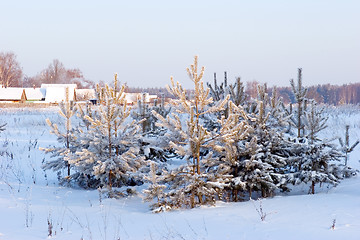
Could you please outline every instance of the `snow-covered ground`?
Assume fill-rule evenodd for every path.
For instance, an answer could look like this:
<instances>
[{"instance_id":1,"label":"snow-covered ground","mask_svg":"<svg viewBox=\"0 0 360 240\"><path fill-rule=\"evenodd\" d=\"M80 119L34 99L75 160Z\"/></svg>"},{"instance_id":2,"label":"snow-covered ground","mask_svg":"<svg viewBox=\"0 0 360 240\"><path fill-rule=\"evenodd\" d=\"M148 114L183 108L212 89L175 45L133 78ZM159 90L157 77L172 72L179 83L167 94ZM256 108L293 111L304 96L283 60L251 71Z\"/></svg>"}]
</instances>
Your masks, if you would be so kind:
<instances>
[{"instance_id":1,"label":"snow-covered ground","mask_svg":"<svg viewBox=\"0 0 360 240\"><path fill-rule=\"evenodd\" d=\"M317 189L316 195L307 195L310 186L304 186L289 194L261 200L235 203L218 202L216 207L207 207L156 214L151 213L147 203L143 203L140 197L136 196L119 199L109 199L101 197L98 190L88 190L60 187L55 173L42 171L41 163L50 157L37 149L53 144L57 144L55 136L49 134L49 129L44 120L49 117L53 122L62 122L55 108L34 110L16 109L0 110L0 123L7 123L6 130L0 133L0 150L6 150L10 155L0 157L0 240L21 239L87 239L187 239L332 239L360 239L360 177L345 180L335 188L329 188L325 185ZM343 107L339 109L329 109L329 127L321 133L330 138L337 136L344 138L346 124L350 124L350 144L360 138L360 108ZM350 155L349 165L360 169L360 145ZM48 237L50 224L52 231L52 237ZM262 222L260 214L264 217Z\"/></svg>"}]
</instances>

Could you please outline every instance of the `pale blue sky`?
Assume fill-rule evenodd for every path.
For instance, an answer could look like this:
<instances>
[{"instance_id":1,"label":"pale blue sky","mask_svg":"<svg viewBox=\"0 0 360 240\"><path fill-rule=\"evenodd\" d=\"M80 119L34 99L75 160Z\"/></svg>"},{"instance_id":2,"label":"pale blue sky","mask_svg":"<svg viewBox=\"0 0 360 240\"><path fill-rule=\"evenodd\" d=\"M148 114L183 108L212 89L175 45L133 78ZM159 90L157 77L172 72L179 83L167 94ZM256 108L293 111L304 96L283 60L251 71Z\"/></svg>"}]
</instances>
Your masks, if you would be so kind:
<instances>
[{"instance_id":1,"label":"pale blue sky","mask_svg":"<svg viewBox=\"0 0 360 240\"><path fill-rule=\"evenodd\" d=\"M212 81L214 72L222 79L223 71L227 71L229 80L233 81L237 75L245 81L257 80L262 83L266 82L270 85L289 86L289 78L296 78L297 68L302 66L305 85L322 84L328 83L337 84L360 82L360 0L264 0L182 1L137 1L45 0L0 0L0 51L12 51L16 54L25 74L32 76L47 67L53 59L58 59L68 68L79 68L88 79L95 80L113 81L113 73L117 72L121 80L131 86L164 86L170 83L170 75L187 87L192 86L186 75L185 68L192 63L194 55L199 55L199 63L206 67L205 81Z\"/></svg>"}]
</instances>

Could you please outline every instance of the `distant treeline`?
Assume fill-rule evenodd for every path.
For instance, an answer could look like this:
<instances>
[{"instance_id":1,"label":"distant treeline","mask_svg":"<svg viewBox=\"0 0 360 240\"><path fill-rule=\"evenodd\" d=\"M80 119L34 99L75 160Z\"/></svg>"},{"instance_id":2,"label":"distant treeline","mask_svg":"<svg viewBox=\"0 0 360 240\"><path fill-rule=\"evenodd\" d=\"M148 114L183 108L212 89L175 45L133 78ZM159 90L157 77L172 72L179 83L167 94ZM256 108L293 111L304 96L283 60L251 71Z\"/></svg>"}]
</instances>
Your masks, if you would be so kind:
<instances>
[{"instance_id":1,"label":"distant treeline","mask_svg":"<svg viewBox=\"0 0 360 240\"><path fill-rule=\"evenodd\" d=\"M317 103L322 103L331 105L354 104L360 104L360 83L355 83L351 84L345 84L340 86L327 84L312 86L308 87L307 97L316 100ZM128 87L127 91L136 93L147 92L150 94L161 96L163 95L167 98L172 98L173 96L169 93L165 87L154 87L150 88L134 87ZM294 103L295 99L290 86L288 87L277 87L277 92L280 97L282 97L284 103ZM259 84L255 81L245 83L245 91L248 97L253 97L257 95L257 87L255 87ZM268 92L271 94L274 88L268 88Z\"/></svg>"},{"instance_id":2,"label":"distant treeline","mask_svg":"<svg viewBox=\"0 0 360 240\"><path fill-rule=\"evenodd\" d=\"M310 98L316 100L316 102L321 103L332 105L353 104L360 104L360 83L354 83L352 84L345 84L340 86L327 84L312 86L308 87L307 98ZM278 94L283 98L284 103L294 103L295 101L294 96L292 92L291 87L277 87Z\"/></svg>"}]
</instances>

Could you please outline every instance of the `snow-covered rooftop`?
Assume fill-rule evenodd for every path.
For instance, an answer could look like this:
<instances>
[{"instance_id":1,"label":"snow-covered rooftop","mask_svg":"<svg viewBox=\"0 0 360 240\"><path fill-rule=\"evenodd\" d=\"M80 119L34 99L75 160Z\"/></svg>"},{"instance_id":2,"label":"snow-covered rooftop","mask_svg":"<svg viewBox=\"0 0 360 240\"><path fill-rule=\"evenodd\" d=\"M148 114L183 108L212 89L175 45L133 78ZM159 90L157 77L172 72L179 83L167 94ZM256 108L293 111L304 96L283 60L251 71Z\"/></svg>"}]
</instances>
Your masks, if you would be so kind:
<instances>
[{"instance_id":1,"label":"snow-covered rooftop","mask_svg":"<svg viewBox=\"0 0 360 240\"><path fill-rule=\"evenodd\" d=\"M45 102L52 103L58 103L62 101L65 101L66 97L66 88L69 88L69 100L72 101L74 100L75 90L77 87L77 85L75 84L41 84L41 88L46 89L46 93Z\"/></svg>"},{"instance_id":2,"label":"snow-covered rooftop","mask_svg":"<svg viewBox=\"0 0 360 240\"><path fill-rule=\"evenodd\" d=\"M45 99L46 93L46 89L42 88L24 88L27 100L40 100Z\"/></svg>"},{"instance_id":3,"label":"snow-covered rooftop","mask_svg":"<svg viewBox=\"0 0 360 240\"><path fill-rule=\"evenodd\" d=\"M45 102L52 103L58 103L66 100L66 88L64 87L47 87L46 90L46 95ZM74 96L75 94L74 89L70 89L69 87L69 100L72 101L74 100Z\"/></svg>"},{"instance_id":4,"label":"snow-covered rooftop","mask_svg":"<svg viewBox=\"0 0 360 240\"><path fill-rule=\"evenodd\" d=\"M22 88L0 88L0 100L25 100L23 95L24 91L24 89Z\"/></svg>"}]
</instances>

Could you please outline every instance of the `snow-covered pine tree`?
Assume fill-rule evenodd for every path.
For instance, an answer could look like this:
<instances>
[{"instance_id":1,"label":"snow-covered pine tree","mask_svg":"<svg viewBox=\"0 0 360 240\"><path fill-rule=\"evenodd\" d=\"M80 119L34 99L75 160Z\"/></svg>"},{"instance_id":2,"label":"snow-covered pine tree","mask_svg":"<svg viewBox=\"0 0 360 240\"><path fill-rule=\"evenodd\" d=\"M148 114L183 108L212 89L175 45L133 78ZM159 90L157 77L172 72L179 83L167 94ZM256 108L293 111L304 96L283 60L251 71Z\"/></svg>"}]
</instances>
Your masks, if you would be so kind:
<instances>
[{"instance_id":1,"label":"snow-covered pine tree","mask_svg":"<svg viewBox=\"0 0 360 240\"><path fill-rule=\"evenodd\" d=\"M137 108L134 108L131 115L136 121L141 121L142 132L141 147L141 153L143 153L147 159L158 161L157 160L164 162L171 156L170 149L167 149L165 145L162 141L159 141L165 133L165 130L162 128L155 125L158 120L152 113L152 111L156 111L158 113L163 117L167 116L171 110L171 107L165 106L165 99L163 94L160 99L160 103L158 103L158 99L155 99L152 106L145 101L145 95L143 92L141 99L138 100Z\"/></svg>"},{"instance_id":2,"label":"snow-covered pine tree","mask_svg":"<svg viewBox=\"0 0 360 240\"><path fill-rule=\"evenodd\" d=\"M50 169L54 171L59 171L66 168L67 170L67 178L70 178L70 171L71 165L66 159L68 154L72 153L76 151L78 145L76 137L74 134L74 129L71 125L71 118L75 115L77 107L69 99L69 88L66 88L65 97L66 95L65 101L59 102L59 115L65 119L65 124L64 130L60 130L57 124L51 123L50 119L46 119L47 124L51 127L51 133L57 135L57 141L62 145L57 147L39 148L47 153L51 153L51 158L55 159L48 161L44 163L42 167L46 170Z\"/></svg>"},{"instance_id":3,"label":"snow-covered pine tree","mask_svg":"<svg viewBox=\"0 0 360 240\"><path fill-rule=\"evenodd\" d=\"M213 99L213 100L217 102L222 100L228 95L225 93L225 89L229 86L227 86L227 80L225 77L224 82L223 82L219 85L218 86L216 75L216 73L214 73L214 86L211 85L213 84L207 83L207 86L210 90L210 95Z\"/></svg>"},{"instance_id":4,"label":"snow-covered pine tree","mask_svg":"<svg viewBox=\"0 0 360 240\"><path fill-rule=\"evenodd\" d=\"M269 103L270 113L272 117L270 118L271 123L273 121L274 127L279 127L285 132L289 132L291 127L289 123L290 120L292 116L287 110L284 105L281 98L278 96L276 87L273 87Z\"/></svg>"},{"instance_id":5,"label":"snow-covered pine tree","mask_svg":"<svg viewBox=\"0 0 360 240\"><path fill-rule=\"evenodd\" d=\"M293 143L285 139L284 132L288 131L287 126L288 117L283 110L282 103L276 93L276 89L273 90L271 98L267 95L267 89L266 84L263 86L257 86L258 90L257 100L251 99L245 102L246 97L242 87L238 91L237 98L233 98L241 110L241 114L238 115L237 121L246 121L248 124L248 134L246 138L233 138L228 142L224 141L223 145L226 149L220 161L213 163L214 169L221 170L222 174L233 176L229 189L234 201L238 201L238 194L246 190L251 197L253 191L261 191L262 196L265 197L273 194L276 189L287 190L286 183L286 159L290 157ZM217 124L223 127L229 124ZM236 83L241 87L242 83ZM239 104L245 107L239 106Z\"/></svg>"},{"instance_id":6,"label":"snow-covered pine tree","mask_svg":"<svg viewBox=\"0 0 360 240\"><path fill-rule=\"evenodd\" d=\"M152 114L152 110L156 112L165 118L171 111L171 106L166 106L165 101L165 97L163 93L160 98L160 101L157 99L154 100L154 104L150 110L151 115L149 116L150 118L150 123L152 131L155 134L159 134L162 130L162 129L155 125L158 119Z\"/></svg>"},{"instance_id":7,"label":"snow-covered pine tree","mask_svg":"<svg viewBox=\"0 0 360 240\"><path fill-rule=\"evenodd\" d=\"M213 84L207 83L207 85L210 90L210 95L214 100L214 102L218 102L224 100L227 95L230 95L230 100L237 106L242 106L245 102L247 98L247 96L245 92L243 83L242 82L240 77L236 78L236 82L233 84L229 84L229 86L227 82L226 72L224 73L224 82L223 82L219 85L217 84L216 75L214 72L214 86L211 85ZM227 108L223 113L222 115L227 116Z\"/></svg>"},{"instance_id":8,"label":"snow-covered pine tree","mask_svg":"<svg viewBox=\"0 0 360 240\"><path fill-rule=\"evenodd\" d=\"M149 120L151 113L149 110L149 106L146 102L146 93L141 93L141 97L137 102L137 111L132 113L134 119L143 120L141 124L143 134L144 134L150 131L150 122Z\"/></svg>"},{"instance_id":9,"label":"snow-covered pine tree","mask_svg":"<svg viewBox=\"0 0 360 240\"><path fill-rule=\"evenodd\" d=\"M90 116L88 117L92 118L94 113L91 106L92 106L92 104L88 102L87 102L84 107L83 109L83 107L79 105L77 109L77 117L82 120L82 128L83 126L86 130L87 131L89 130L91 123L87 120L85 116Z\"/></svg>"},{"instance_id":10,"label":"snow-covered pine tree","mask_svg":"<svg viewBox=\"0 0 360 240\"><path fill-rule=\"evenodd\" d=\"M223 174L232 176L230 186L226 189L230 190L232 197L228 198L237 201L238 199L238 193L243 194L246 190L249 194L250 199L253 192L260 192L263 197L271 196L276 189L287 190L287 159L291 158L294 143L286 140L284 133L287 131L287 122L288 118L281 107L281 101L276 94L276 90L273 91L271 98L268 96L266 85L262 86L258 86L258 92L257 100L250 100L244 103L244 108L241 106L237 107L242 110L238 111L237 122L246 121L247 133L240 138L232 137L228 141L223 141L223 145L226 150L223 153L220 161L213 164L214 168ZM227 124L221 123L220 133ZM236 106L230 101L229 106Z\"/></svg>"},{"instance_id":11,"label":"snow-covered pine tree","mask_svg":"<svg viewBox=\"0 0 360 240\"><path fill-rule=\"evenodd\" d=\"M202 79L204 71L204 66L198 72L198 58L195 57L193 65L187 69L188 74L194 85L194 89L193 98L188 98L186 92L178 81L176 85L171 77L171 86L167 86L169 92L173 94L177 99L173 100L172 104L175 111L172 115L165 118L153 110L153 113L160 121L158 125L168 129L168 133L165 135L172 139L169 146L173 147L178 155L183 156L187 163L170 171L164 175L164 180L170 184L170 190L167 194L169 201L173 207L183 207L188 206L192 208L200 204L213 203L216 197L216 184L212 182L208 182L209 176L204 168L204 162L211 161L213 155L212 150L214 147L214 142L220 135L214 131L210 131L204 126L204 122L201 118L202 115L212 112L218 112L223 110L228 100L229 96L214 106L210 106L214 100L209 96L210 88L204 88ZM175 135L175 138L168 135Z\"/></svg>"},{"instance_id":12,"label":"snow-covered pine tree","mask_svg":"<svg viewBox=\"0 0 360 240\"><path fill-rule=\"evenodd\" d=\"M92 182L92 187L106 186L110 188L134 184L134 177L138 170L145 164L143 157L139 155L139 140L141 136L139 133L140 129L138 123L129 119L130 109L125 102L124 86L118 91L106 85L104 88L99 89L102 94L100 101L102 104L98 106L93 116L85 116L86 120L90 123L90 128L79 135L79 140L84 147L76 151L73 155L69 156L69 162L75 166L80 173L92 180L97 180Z\"/></svg>"},{"instance_id":13,"label":"snow-covered pine tree","mask_svg":"<svg viewBox=\"0 0 360 240\"><path fill-rule=\"evenodd\" d=\"M294 174L288 174L293 184L307 183L311 183L310 193L315 194L315 185L318 183L328 183L335 186L337 185L342 177L342 169L334 162L340 160L342 158L342 154L330 140L318 138L318 133L326 127L327 118L323 116L323 108L319 109L314 101L311 101L310 108L303 114L303 124L308 133L307 135L302 138L297 138L296 141L300 150L297 161L292 162L292 168L296 170Z\"/></svg>"},{"instance_id":14,"label":"snow-covered pine tree","mask_svg":"<svg viewBox=\"0 0 360 240\"><path fill-rule=\"evenodd\" d=\"M298 106L296 114L296 118L292 118L292 122L296 125L297 129L297 134L298 138L303 137L304 135L304 125L302 121L302 120L304 113L304 108L306 108L306 99L307 89L303 87L302 82L302 68L298 68L298 76L297 85L295 85L295 83L293 79L290 80L291 87L295 97L297 105Z\"/></svg>"},{"instance_id":15,"label":"snow-covered pine tree","mask_svg":"<svg viewBox=\"0 0 360 240\"><path fill-rule=\"evenodd\" d=\"M168 210L168 205L166 201L166 197L164 191L166 189L166 185L162 184L161 183L162 179L162 175L157 175L157 171L156 164L155 162L151 162L150 165L150 169L149 176L144 176L144 180L150 182L150 186L146 189L142 190L145 195L142 200L149 202L153 201L154 197L156 199L155 203L151 205L151 209L156 213L161 212Z\"/></svg>"},{"instance_id":16,"label":"snow-covered pine tree","mask_svg":"<svg viewBox=\"0 0 360 240\"><path fill-rule=\"evenodd\" d=\"M214 99L213 105L224 100L228 95L230 96L229 100L233 102L237 106L244 106L247 96L245 93L243 84L239 78L237 78L235 83L228 85L226 72L224 72L224 81L219 85L217 84L216 75L214 72L214 87L210 83L206 83L210 90L209 96ZM220 129L219 121L224 115L226 119L229 115L228 103L226 104L224 110L216 113L212 113L203 115L202 117L205 121L205 125L209 130Z\"/></svg>"},{"instance_id":17,"label":"snow-covered pine tree","mask_svg":"<svg viewBox=\"0 0 360 240\"><path fill-rule=\"evenodd\" d=\"M310 107L309 111L305 112L304 111L304 116L303 120L305 129L307 129L308 133L305 137L309 139L310 143L311 144L313 144L321 139L317 138L318 133L327 127L326 123L328 119L328 117L323 116L324 108L319 108L314 100L310 100Z\"/></svg>"},{"instance_id":18,"label":"snow-covered pine tree","mask_svg":"<svg viewBox=\"0 0 360 240\"><path fill-rule=\"evenodd\" d=\"M229 92L229 87L227 83L227 74L228 73L224 72L224 80L219 86L216 77L216 73L214 73L214 86L208 82L206 83L209 90L209 96L213 98L213 103L210 104L213 105L222 101L229 95L230 91ZM205 122L205 127L210 131L220 127L218 123L218 120L223 116L227 117L228 110L227 107L227 103L224 108L224 110L218 112L214 112L207 114L202 115L201 118L203 118Z\"/></svg>"},{"instance_id":19,"label":"snow-covered pine tree","mask_svg":"<svg viewBox=\"0 0 360 240\"><path fill-rule=\"evenodd\" d=\"M355 174L355 171L349 168L345 168L333 162L339 161L342 156L343 155L331 141L326 139L321 139L317 137L319 132L326 127L327 118L323 116L324 109L319 109L314 100L310 100L306 99L307 89L302 86L302 69L298 68L298 81L296 87L293 80L290 81L292 88L298 107L297 112L295 110L296 118L292 117L295 114L290 110L290 117L291 121L289 123L297 128L297 138L292 140L298 145L293 149L298 155L297 157L293 156L294 161L289 162L289 166L296 172L289 174L289 181L294 184L305 183L311 183L310 193L315 194L315 184L320 183L328 183L333 185L337 185L343 176L349 176ZM307 109L308 101L310 104L310 109Z\"/></svg>"},{"instance_id":20,"label":"snow-covered pine tree","mask_svg":"<svg viewBox=\"0 0 360 240\"><path fill-rule=\"evenodd\" d=\"M348 125L346 125L345 137L345 141L340 138L339 136L339 142L341 146L342 152L343 152L345 156L344 155L345 161L345 165L346 167L349 159L349 158L348 154L352 152L357 145L358 145L360 141L358 140L352 145L350 147L350 143L349 130L350 126Z\"/></svg>"},{"instance_id":21,"label":"snow-covered pine tree","mask_svg":"<svg viewBox=\"0 0 360 240\"><path fill-rule=\"evenodd\" d=\"M247 140L247 143L239 145L240 152L239 170L237 176L241 182L245 183L250 196L251 197L253 191L261 191L262 197L272 196L276 189L286 190L286 172L287 160L291 154L292 148L292 142L287 141L284 136L285 129L284 126L284 115L281 111L281 100L276 98L276 93L273 91L273 95L270 99L267 93L266 84L263 86L258 86L258 96L257 105L250 103L252 107L248 108L248 114L249 124L254 128L253 132Z\"/></svg>"},{"instance_id":22,"label":"snow-covered pine tree","mask_svg":"<svg viewBox=\"0 0 360 240\"><path fill-rule=\"evenodd\" d=\"M240 77L237 77L234 85L231 84L229 85L230 89L230 99L235 105L240 106L244 105L245 102L247 98L247 96L244 89L245 89Z\"/></svg>"},{"instance_id":23,"label":"snow-covered pine tree","mask_svg":"<svg viewBox=\"0 0 360 240\"><path fill-rule=\"evenodd\" d=\"M158 99L154 99L154 103L151 107L146 101L146 94L142 93L140 98L137 103L137 108L135 108L131 115L135 119L139 121L141 120L142 121L141 128L142 126L142 131L144 136L149 135L158 135L162 129L157 126L156 125L157 119L152 113L153 110L160 114L161 116L165 117L170 113L171 109L171 107L166 107L165 104L165 100L163 95L161 96L160 103L158 103Z\"/></svg>"},{"instance_id":24,"label":"snow-covered pine tree","mask_svg":"<svg viewBox=\"0 0 360 240\"><path fill-rule=\"evenodd\" d=\"M218 122L220 127L217 132L220 136L218 140L212 147L215 151L212 159L203 162L209 177L209 183L218 186L216 190L219 199L225 199L237 201L239 192L246 189L246 184L238 178L239 174L238 170L239 170L240 150L239 145L252 134L253 130L247 123L248 120L247 115L242 107L235 104L230 100L228 103L228 117L223 116Z\"/></svg>"}]
</instances>

